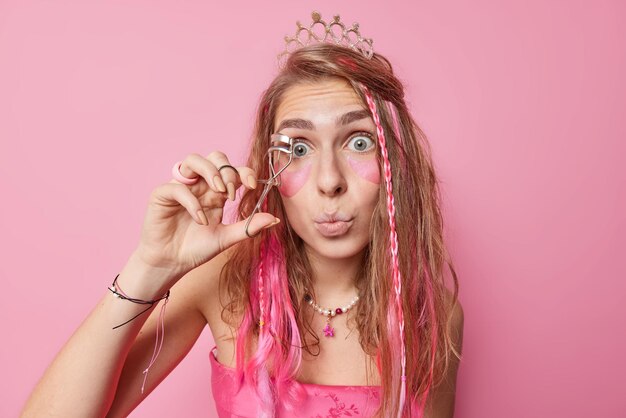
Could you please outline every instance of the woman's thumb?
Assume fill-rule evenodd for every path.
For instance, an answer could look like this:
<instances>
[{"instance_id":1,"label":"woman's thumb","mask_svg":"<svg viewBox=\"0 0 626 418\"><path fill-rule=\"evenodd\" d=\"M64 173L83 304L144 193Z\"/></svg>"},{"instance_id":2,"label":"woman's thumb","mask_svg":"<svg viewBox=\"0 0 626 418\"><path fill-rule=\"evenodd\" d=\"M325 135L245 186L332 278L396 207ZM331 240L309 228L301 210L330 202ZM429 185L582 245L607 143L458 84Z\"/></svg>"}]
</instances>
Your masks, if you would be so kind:
<instances>
[{"instance_id":1,"label":"woman's thumb","mask_svg":"<svg viewBox=\"0 0 626 418\"><path fill-rule=\"evenodd\" d=\"M268 213L256 213L250 221L248 228L247 235L245 226L248 221L248 219L224 226L221 235L221 241L224 249L228 248L238 242L254 236L262 230L280 223L281 220Z\"/></svg>"}]
</instances>

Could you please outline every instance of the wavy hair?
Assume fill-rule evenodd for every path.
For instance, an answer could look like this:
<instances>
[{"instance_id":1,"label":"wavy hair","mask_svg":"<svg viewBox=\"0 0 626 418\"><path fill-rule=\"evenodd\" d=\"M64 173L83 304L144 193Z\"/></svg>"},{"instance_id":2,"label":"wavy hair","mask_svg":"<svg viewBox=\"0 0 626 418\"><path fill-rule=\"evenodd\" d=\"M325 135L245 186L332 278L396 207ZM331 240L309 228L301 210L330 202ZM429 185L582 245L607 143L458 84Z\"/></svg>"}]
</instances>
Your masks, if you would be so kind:
<instances>
[{"instance_id":1,"label":"wavy hair","mask_svg":"<svg viewBox=\"0 0 626 418\"><path fill-rule=\"evenodd\" d=\"M299 83L312 83L329 78L339 78L347 81L362 100L364 108L370 109L376 126L379 145L378 160L382 179L378 203L373 214L370 227L370 241L365 250L365 261L355 282L361 299L354 310L360 345L366 354L378 365L382 395L377 417L402 416L422 416L430 390L443 381L452 354L461 359L451 340L450 318L458 297L458 279L443 241L443 221L440 208L441 196L428 142L425 135L411 116L404 99L404 88L386 57L377 53L369 60L349 48L330 44L316 44L293 51L262 97L258 107L248 164L262 179L270 176L266 155L278 108L286 90ZM222 319L236 328L236 370L239 384L246 382L255 387L264 416L272 416L278 399L292 406L305 394L296 380L304 349L312 356L320 341L311 327L304 297L306 289L313 290L311 269L301 238L291 229L278 191L274 187L267 197L263 210L285 220L278 225L238 244L222 271L219 287L226 286L228 299L222 311ZM261 192L260 187L243 195L238 207L238 220L246 219L251 213ZM444 267L447 263L453 280L452 298L445 284Z\"/></svg>"}]
</instances>

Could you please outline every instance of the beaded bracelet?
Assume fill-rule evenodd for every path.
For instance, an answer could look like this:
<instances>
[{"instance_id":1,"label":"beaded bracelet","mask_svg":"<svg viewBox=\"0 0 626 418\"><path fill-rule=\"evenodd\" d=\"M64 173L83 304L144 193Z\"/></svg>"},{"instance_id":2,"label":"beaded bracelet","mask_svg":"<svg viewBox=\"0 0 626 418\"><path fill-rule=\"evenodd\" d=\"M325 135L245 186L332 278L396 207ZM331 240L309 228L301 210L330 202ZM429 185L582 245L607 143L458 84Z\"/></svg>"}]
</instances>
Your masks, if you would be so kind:
<instances>
[{"instance_id":1,"label":"beaded bracelet","mask_svg":"<svg viewBox=\"0 0 626 418\"><path fill-rule=\"evenodd\" d=\"M162 300L166 300L163 304L159 315L159 324L157 325L155 347L151 360L147 368L143 371L144 377L141 389L141 393L144 393L145 384L149 370L155 362L161 350L164 339L164 316L165 308L169 299L170 294L170 290L167 291L165 295L160 298L149 301L130 297L122 290L117 282L119 275L119 273L115 278L111 286L107 288L115 295L116 299L117 298L139 304L150 305L144 310L127 321L112 328L114 330L130 322L153 307L154 304ZM161 332L161 336L159 333L159 325L160 323ZM159 337L161 337L160 345L159 342Z\"/></svg>"}]
</instances>

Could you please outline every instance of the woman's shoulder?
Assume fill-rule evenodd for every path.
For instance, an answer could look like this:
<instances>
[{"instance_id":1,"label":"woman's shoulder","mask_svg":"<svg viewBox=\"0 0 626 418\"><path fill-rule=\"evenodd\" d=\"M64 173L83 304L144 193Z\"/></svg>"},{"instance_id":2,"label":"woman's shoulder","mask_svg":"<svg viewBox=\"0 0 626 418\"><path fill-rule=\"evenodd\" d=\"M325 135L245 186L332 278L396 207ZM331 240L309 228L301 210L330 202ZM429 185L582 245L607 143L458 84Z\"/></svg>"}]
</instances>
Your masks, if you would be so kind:
<instances>
[{"instance_id":1,"label":"woman's shoulder","mask_svg":"<svg viewBox=\"0 0 626 418\"><path fill-rule=\"evenodd\" d=\"M464 313L463 308L457 294L456 296L453 291L447 288L446 289L446 303L449 308L449 314L451 329L462 335L462 333L464 322Z\"/></svg>"}]
</instances>

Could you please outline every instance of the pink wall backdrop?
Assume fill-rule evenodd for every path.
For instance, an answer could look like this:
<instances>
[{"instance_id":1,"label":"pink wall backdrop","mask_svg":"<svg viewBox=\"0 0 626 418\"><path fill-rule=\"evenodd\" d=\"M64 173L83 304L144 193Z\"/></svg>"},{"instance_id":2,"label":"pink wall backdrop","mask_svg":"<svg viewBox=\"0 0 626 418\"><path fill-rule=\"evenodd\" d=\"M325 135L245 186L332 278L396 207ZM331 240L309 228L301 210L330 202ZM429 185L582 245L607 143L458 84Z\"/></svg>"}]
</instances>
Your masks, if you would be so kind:
<instances>
[{"instance_id":1,"label":"pink wall backdrop","mask_svg":"<svg viewBox=\"0 0 626 418\"><path fill-rule=\"evenodd\" d=\"M374 38L376 50L389 56L405 86L415 116L430 138L444 193L447 237L461 280L461 299L465 312L464 358L458 375L457 418L626 417L625 303L626 170L621 163L626 149L626 54L625 3L620 1L460 1L448 2L278 1L270 2L132 1L5 1L0 2L0 178L2 189L0 225L2 299L0 309L3 330L0 348L0 417L17 416L30 391L58 350L97 302L136 245L150 190L168 180L171 164L191 152L206 154L218 148L242 164L257 100L276 70L275 55L282 49L282 37L293 32L296 20L308 21L314 7L327 17L339 12L347 22L360 21L363 34ZM212 341L207 329L187 358L131 416L136 417L175 416L214 416L208 357Z\"/></svg>"}]
</instances>

